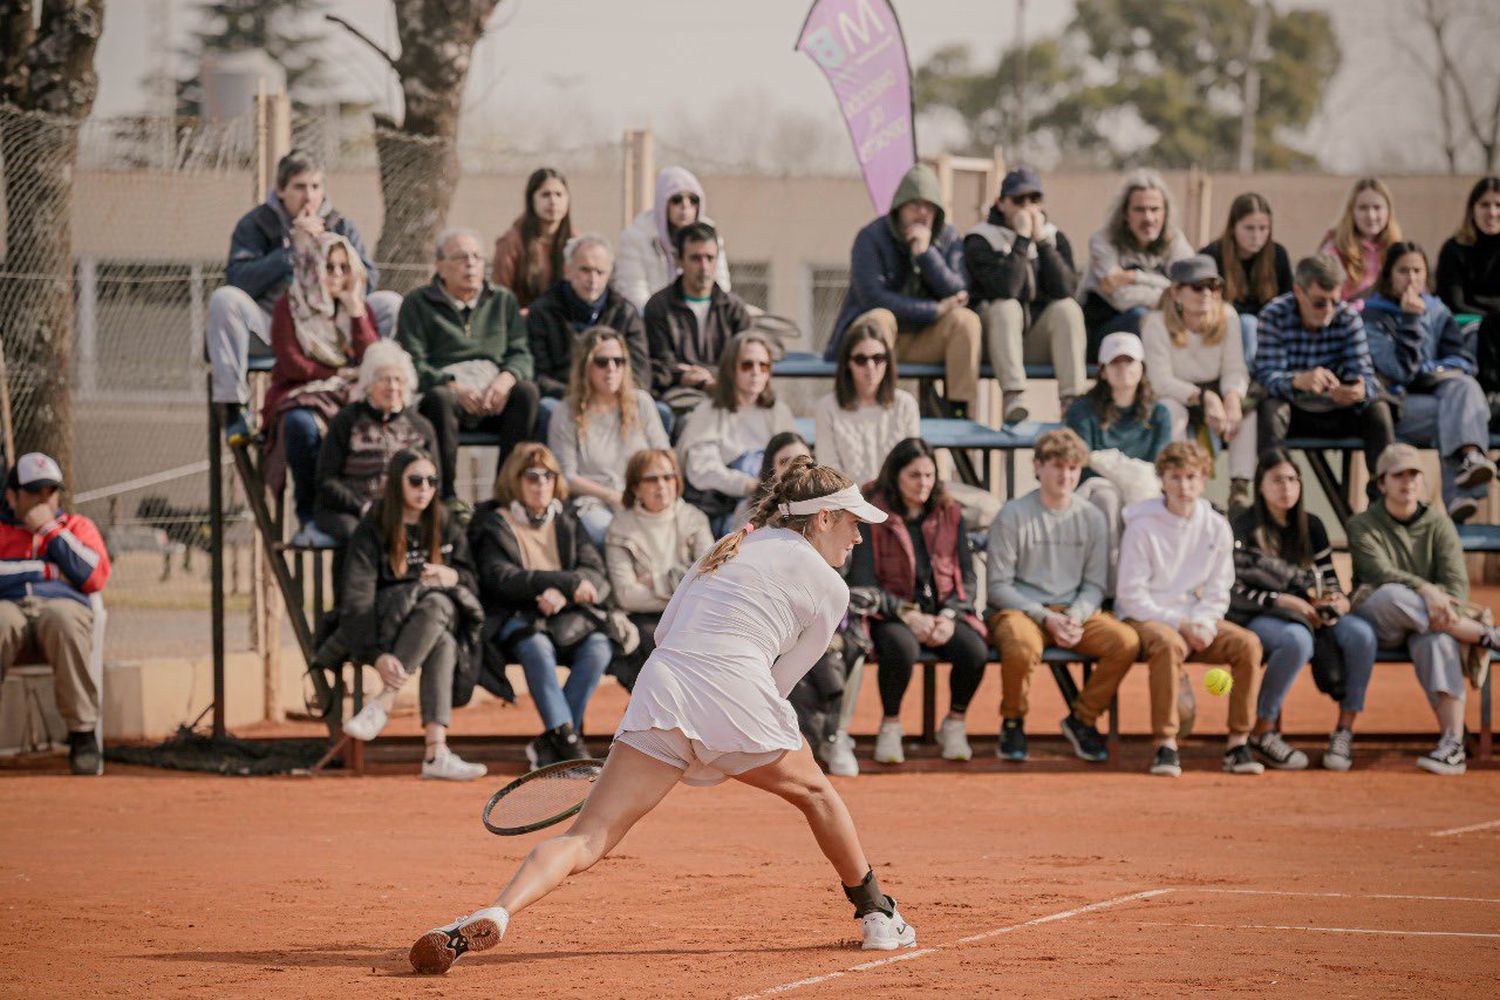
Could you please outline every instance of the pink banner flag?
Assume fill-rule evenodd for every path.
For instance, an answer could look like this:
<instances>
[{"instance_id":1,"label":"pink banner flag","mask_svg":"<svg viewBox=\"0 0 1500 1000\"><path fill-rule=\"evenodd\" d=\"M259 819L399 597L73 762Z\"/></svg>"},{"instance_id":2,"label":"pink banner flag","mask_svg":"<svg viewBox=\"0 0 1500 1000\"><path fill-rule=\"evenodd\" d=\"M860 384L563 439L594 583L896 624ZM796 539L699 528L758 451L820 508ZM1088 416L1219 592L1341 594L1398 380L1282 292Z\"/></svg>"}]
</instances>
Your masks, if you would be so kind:
<instances>
[{"instance_id":1,"label":"pink banner flag","mask_svg":"<svg viewBox=\"0 0 1500 1000\"><path fill-rule=\"evenodd\" d=\"M840 106L873 203L878 212L885 213L902 176L915 162L916 154L909 64L901 29L889 0L814 0L795 47L810 56L828 78Z\"/></svg>"}]
</instances>

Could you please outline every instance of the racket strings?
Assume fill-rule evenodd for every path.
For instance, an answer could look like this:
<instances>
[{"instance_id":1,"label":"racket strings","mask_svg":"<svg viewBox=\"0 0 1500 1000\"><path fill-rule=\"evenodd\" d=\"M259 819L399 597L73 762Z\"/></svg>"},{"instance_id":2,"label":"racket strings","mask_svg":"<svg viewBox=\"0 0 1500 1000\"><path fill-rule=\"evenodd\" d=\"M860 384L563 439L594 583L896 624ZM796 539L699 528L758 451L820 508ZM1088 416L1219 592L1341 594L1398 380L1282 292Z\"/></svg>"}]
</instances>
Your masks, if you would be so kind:
<instances>
[{"instance_id":1,"label":"racket strings","mask_svg":"<svg viewBox=\"0 0 1500 1000\"><path fill-rule=\"evenodd\" d=\"M490 811L489 822L496 827L513 828L525 826L544 821L576 807L586 798L600 772L598 761L580 762L577 766L555 770L523 782L499 798Z\"/></svg>"}]
</instances>

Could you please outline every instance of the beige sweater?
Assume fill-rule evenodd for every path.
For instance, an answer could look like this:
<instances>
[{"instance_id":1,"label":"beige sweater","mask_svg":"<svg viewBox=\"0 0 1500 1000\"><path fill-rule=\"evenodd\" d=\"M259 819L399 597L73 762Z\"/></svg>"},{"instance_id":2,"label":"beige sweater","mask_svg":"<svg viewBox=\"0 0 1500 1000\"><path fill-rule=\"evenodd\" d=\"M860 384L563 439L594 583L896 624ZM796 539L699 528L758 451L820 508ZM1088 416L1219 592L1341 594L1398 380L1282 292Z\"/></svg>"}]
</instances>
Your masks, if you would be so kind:
<instances>
[{"instance_id":1,"label":"beige sweater","mask_svg":"<svg viewBox=\"0 0 1500 1000\"><path fill-rule=\"evenodd\" d=\"M908 391L897 389L893 403L890 407L872 406L860 407L852 411L840 408L834 394L830 392L819 399L815 406L815 449L817 463L832 467L848 476L857 484L864 485L877 477L886 456L899 440L920 435L920 414L916 399Z\"/></svg>"}]
</instances>

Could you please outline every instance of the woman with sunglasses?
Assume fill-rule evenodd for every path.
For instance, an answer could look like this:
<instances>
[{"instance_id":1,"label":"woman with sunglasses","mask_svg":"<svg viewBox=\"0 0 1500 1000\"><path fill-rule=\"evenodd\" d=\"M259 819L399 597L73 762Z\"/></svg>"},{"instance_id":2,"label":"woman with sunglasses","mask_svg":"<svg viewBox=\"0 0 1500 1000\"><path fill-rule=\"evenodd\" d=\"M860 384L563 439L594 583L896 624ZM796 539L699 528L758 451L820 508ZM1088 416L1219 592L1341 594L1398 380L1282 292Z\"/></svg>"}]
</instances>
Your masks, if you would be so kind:
<instances>
[{"instance_id":1,"label":"woman with sunglasses","mask_svg":"<svg viewBox=\"0 0 1500 1000\"><path fill-rule=\"evenodd\" d=\"M574 349L569 384L562 406L549 423L548 444L557 457L569 490L575 496L574 509L594 545L602 548L610 522L623 505L626 466L631 456L645 448L668 448L669 442L653 399L645 390L637 388L630 366L628 348L623 334L601 325L585 331Z\"/></svg>"},{"instance_id":2,"label":"woman with sunglasses","mask_svg":"<svg viewBox=\"0 0 1500 1000\"><path fill-rule=\"evenodd\" d=\"M603 552L615 606L626 613L639 631L640 645L631 655L616 658L611 670L629 691L643 665L655 647L654 632L675 590L697 560L713 546L713 536L705 514L682 499L683 483L674 453L669 448L650 448L634 452L627 463L621 508L610 525Z\"/></svg>"},{"instance_id":3,"label":"woman with sunglasses","mask_svg":"<svg viewBox=\"0 0 1500 1000\"><path fill-rule=\"evenodd\" d=\"M508 662L520 662L544 729L525 749L532 767L589 756L581 736L585 709L614 654L605 626L607 619L605 604L610 592L602 557L565 504L569 490L555 455L543 444L523 442L508 456L495 482L494 499L478 506L468 531L487 619L486 633ZM558 685L557 666L570 667L567 683Z\"/></svg>"},{"instance_id":4,"label":"woman with sunglasses","mask_svg":"<svg viewBox=\"0 0 1500 1000\"><path fill-rule=\"evenodd\" d=\"M531 174L525 187L523 214L495 242L491 281L514 292L524 315L532 302L548 291L563 273L564 248L572 236L569 189L565 177L552 167L541 167Z\"/></svg>"},{"instance_id":5,"label":"woman with sunglasses","mask_svg":"<svg viewBox=\"0 0 1500 1000\"><path fill-rule=\"evenodd\" d=\"M751 494L759 484L758 474L768 442L778 432L794 429L794 417L785 403L777 399L771 384L771 348L764 336L751 330L734 336L722 356L713 395L698 406L687 418L678 447L687 481L687 498L708 516L716 538L727 532L738 500Z\"/></svg>"},{"instance_id":6,"label":"woman with sunglasses","mask_svg":"<svg viewBox=\"0 0 1500 1000\"><path fill-rule=\"evenodd\" d=\"M648 299L673 281L679 270L675 237L679 230L695 222L713 223L706 213L706 200L701 184L691 172L679 165L662 168L657 177L655 202L652 207L641 212L621 233L614 275L614 287L641 312ZM727 256L719 237L715 283L726 292L731 290Z\"/></svg>"},{"instance_id":7,"label":"woman with sunglasses","mask_svg":"<svg viewBox=\"0 0 1500 1000\"><path fill-rule=\"evenodd\" d=\"M319 454L325 426L349 400L358 365L366 348L379 338L375 320L366 303L367 275L362 261L347 239L329 230L316 237L296 228L293 237L293 280L273 309L271 336L274 364L260 422L266 430L262 473L271 496L281 496L288 466L293 478L295 512L300 525L292 544L329 548L338 542L314 524Z\"/></svg>"},{"instance_id":8,"label":"woman with sunglasses","mask_svg":"<svg viewBox=\"0 0 1500 1000\"><path fill-rule=\"evenodd\" d=\"M344 733L363 741L373 740L384 728L398 692L414 672L421 671L419 700L426 741L421 777L470 781L487 773L484 765L463 761L447 747L445 733L451 722L455 675L478 653L477 642L483 614L474 597L475 576L463 530L437 500L439 474L432 456L417 448L400 451L391 461L384 493L351 537L346 557L340 612L343 634L352 642L354 662L374 665L384 689L343 725Z\"/></svg>"},{"instance_id":9,"label":"woman with sunglasses","mask_svg":"<svg viewBox=\"0 0 1500 1000\"><path fill-rule=\"evenodd\" d=\"M819 399L815 406L815 436L817 461L839 470L859 484L875 480L886 456L898 441L920 435L920 411L914 396L897 387L897 366L893 353L873 327L857 326L850 329L840 344L833 391Z\"/></svg>"},{"instance_id":10,"label":"woman with sunglasses","mask_svg":"<svg viewBox=\"0 0 1500 1000\"><path fill-rule=\"evenodd\" d=\"M1170 415L1172 440L1183 441L1203 435L1228 445L1231 481L1229 504L1231 512L1249 507L1256 455L1254 423L1244 419L1243 400L1250 384L1236 312L1222 298L1223 285L1213 260L1201 253L1173 263L1167 271L1171 284L1162 297L1158 309L1143 319L1141 337L1146 354L1146 367L1158 396Z\"/></svg>"}]
</instances>

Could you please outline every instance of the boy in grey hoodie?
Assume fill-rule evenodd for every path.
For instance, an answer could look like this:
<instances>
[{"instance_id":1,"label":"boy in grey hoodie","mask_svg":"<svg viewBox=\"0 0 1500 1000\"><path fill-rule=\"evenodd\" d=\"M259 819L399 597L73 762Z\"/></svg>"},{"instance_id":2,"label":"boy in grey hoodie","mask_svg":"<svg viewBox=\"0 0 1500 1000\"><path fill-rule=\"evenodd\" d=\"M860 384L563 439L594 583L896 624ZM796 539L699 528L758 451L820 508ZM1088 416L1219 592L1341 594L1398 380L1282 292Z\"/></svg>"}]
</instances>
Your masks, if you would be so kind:
<instances>
[{"instance_id":1,"label":"boy in grey hoodie","mask_svg":"<svg viewBox=\"0 0 1500 1000\"><path fill-rule=\"evenodd\" d=\"M1260 774L1265 768L1253 758L1247 743L1254 721L1252 698L1255 670L1262 658L1261 642L1253 632L1224 620L1234 579L1233 538L1228 522L1200 497L1211 465L1204 451L1193 442L1173 442L1160 451L1155 464L1165 495L1135 504L1126 510L1116 590L1116 612L1138 632L1141 656L1148 663L1155 751L1151 774L1180 777L1181 769L1176 740L1178 730L1177 679L1186 660L1229 667L1232 679L1224 770L1235 774Z\"/></svg>"}]
</instances>

